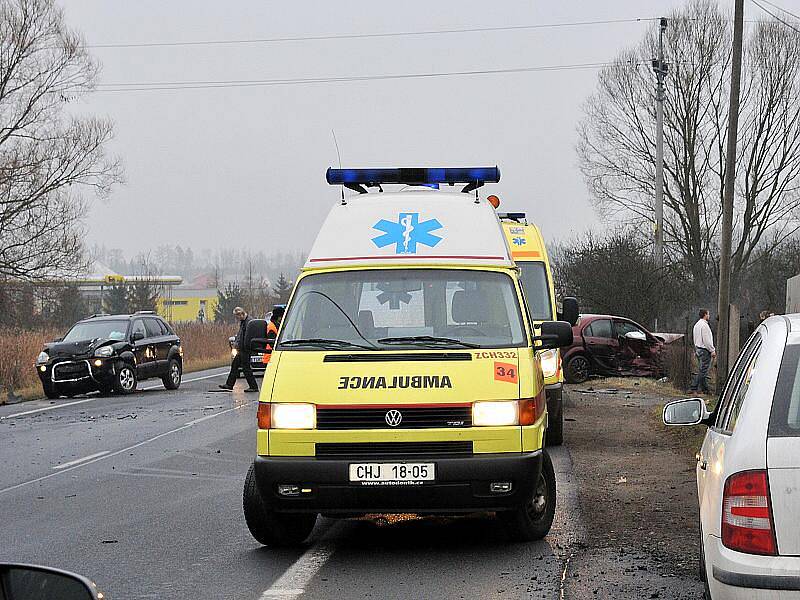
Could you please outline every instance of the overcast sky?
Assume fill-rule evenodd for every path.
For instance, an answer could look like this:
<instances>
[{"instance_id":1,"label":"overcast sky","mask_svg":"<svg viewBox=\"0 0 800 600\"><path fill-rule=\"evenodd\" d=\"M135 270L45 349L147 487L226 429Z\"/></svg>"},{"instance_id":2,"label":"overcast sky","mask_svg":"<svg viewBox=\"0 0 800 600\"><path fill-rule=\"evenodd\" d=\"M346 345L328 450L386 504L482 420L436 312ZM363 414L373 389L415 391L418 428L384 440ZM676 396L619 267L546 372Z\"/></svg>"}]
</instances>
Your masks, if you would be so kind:
<instances>
[{"instance_id":1,"label":"overcast sky","mask_svg":"<svg viewBox=\"0 0 800 600\"><path fill-rule=\"evenodd\" d=\"M492 190L500 196L505 210L527 210L551 240L599 226L575 159L576 129L584 100L595 89L596 68L454 77L162 91L97 91L77 108L111 117L117 126L113 150L124 160L127 183L116 188L108 203L95 203L89 218L89 241L123 249L128 255L164 244L178 244L196 249L243 246L264 251L308 249L338 190L325 185L324 170L338 161L330 129L336 132L344 166L447 166L500 165L503 181ZM158 82L283 79L467 71L604 62L640 39L649 23L623 23L510 31L229 45L92 49L102 64L101 84ZM212 0L110 2L106 0L61 0L69 25L83 32L90 45L105 44L295 37L527 25L657 17L683 2L668 0L566 0L502 2L407 0L397 3L362 0L326 2L223 2ZM782 0L786 9L800 9L800 0Z\"/></svg>"}]
</instances>

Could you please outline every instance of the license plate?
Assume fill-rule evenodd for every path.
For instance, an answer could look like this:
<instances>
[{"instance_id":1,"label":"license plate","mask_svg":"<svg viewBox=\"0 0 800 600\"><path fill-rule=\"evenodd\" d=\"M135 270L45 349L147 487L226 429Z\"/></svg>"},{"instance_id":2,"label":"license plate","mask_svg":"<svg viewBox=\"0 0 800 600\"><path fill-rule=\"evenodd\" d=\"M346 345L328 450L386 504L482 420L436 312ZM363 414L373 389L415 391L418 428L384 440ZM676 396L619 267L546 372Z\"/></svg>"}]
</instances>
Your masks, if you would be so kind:
<instances>
[{"instance_id":1,"label":"license plate","mask_svg":"<svg viewBox=\"0 0 800 600\"><path fill-rule=\"evenodd\" d=\"M435 482L435 463L350 463L349 468L349 482L367 486L387 486L420 485L427 482Z\"/></svg>"},{"instance_id":2,"label":"license plate","mask_svg":"<svg viewBox=\"0 0 800 600\"><path fill-rule=\"evenodd\" d=\"M258 356L251 356L251 363L255 363L260 364L262 363L262 356L260 355L256 355Z\"/></svg>"}]
</instances>

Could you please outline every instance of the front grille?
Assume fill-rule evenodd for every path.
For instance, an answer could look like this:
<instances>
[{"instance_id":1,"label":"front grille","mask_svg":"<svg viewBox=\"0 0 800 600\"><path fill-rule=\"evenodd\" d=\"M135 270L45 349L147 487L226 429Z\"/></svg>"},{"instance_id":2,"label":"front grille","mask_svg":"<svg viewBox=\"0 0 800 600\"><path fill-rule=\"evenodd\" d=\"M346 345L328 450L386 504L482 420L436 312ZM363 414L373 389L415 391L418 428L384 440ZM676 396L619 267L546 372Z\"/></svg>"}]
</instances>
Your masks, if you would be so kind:
<instances>
[{"instance_id":1,"label":"front grille","mask_svg":"<svg viewBox=\"0 0 800 600\"><path fill-rule=\"evenodd\" d=\"M53 369L53 381L61 381L79 379L89 377L90 375L88 364L84 361L78 361L74 362L67 362L57 363Z\"/></svg>"},{"instance_id":2,"label":"front grille","mask_svg":"<svg viewBox=\"0 0 800 600\"><path fill-rule=\"evenodd\" d=\"M322 458L389 458L396 457L400 458L421 457L450 457L469 456L473 454L473 441L447 441L443 442L378 442L356 443L316 443L316 456Z\"/></svg>"},{"instance_id":3,"label":"front grille","mask_svg":"<svg viewBox=\"0 0 800 600\"><path fill-rule=\"evenodd\" d=\"M425 407L407 407L401 406L386 408L326 408L318 405L317 412L317 429L324 430L369 429L412 429L435 428L453 428L472 427L472 413L470 405L457 406ZM401 422L393 427L387 423L387 414L390 410L399 412L401 416Z\"/></svg>"}]
</instances>

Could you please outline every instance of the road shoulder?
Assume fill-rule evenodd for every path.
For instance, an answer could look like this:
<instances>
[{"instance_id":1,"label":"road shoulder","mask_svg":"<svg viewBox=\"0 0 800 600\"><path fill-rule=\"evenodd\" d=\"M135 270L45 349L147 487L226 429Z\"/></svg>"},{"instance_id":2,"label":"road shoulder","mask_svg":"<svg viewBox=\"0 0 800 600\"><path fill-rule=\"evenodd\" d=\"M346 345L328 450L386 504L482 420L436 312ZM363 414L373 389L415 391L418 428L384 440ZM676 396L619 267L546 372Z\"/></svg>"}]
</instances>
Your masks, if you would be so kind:
<instances>
[{"instance_id":1,"label":"road shoulder","mask_svg":"<svg viewBox=\"0 0 800 600\"><path fill-rule=\"evenodd\" d=\"M565 579L564 598L700 598L703 590L698 577L698 512L694 466L694 449L689 449L696 439L671 435L658 420L659 408L674 396L648 387L626 384L626 388L606 389L602 381L569 388L565 394L566 437L579 485L579 504L586 530L585 541L575 551Z\"/></svg>"}]
</instances>

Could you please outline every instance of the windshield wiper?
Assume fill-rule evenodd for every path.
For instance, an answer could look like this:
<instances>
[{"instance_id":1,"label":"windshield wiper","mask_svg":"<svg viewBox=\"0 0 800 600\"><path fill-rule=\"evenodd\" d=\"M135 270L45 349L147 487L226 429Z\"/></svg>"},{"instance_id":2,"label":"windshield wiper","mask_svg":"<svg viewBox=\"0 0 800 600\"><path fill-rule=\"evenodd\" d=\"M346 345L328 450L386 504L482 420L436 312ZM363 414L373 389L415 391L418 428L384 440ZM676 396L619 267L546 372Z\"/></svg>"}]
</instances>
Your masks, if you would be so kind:
<instances>
[{"instance_id":1,"label":"windshield wiper","mask_svg":"<svg viewBox=\"0 0 800 600\"><path fill-rule=\"evenodd\" d=\"M332 346L338 348L356 348L374 350L375 346L369 346L343 340L320 338L300 338L296 339L281 341L279 346L298 346L302 345L315 346Z\"/></svg>"},{"instance_id":2,"label":"windshield wiper","mask_svg":"<svg viewBox=\"0 0 800 600\"><path fill-rule=\"evenodd\" d=\"M447 344L470 348L480 348L480 345L460 340L454 338L440 337L421 335L423 336L407 336L389 337L378 339L378 343L389 345L398 344L440 345Z\"/></svg>"}]
</instances>

